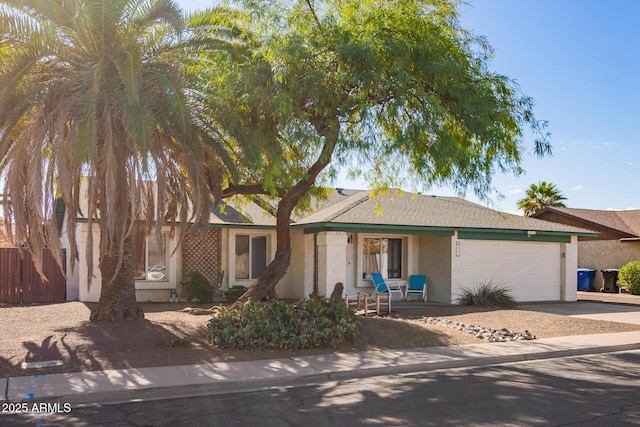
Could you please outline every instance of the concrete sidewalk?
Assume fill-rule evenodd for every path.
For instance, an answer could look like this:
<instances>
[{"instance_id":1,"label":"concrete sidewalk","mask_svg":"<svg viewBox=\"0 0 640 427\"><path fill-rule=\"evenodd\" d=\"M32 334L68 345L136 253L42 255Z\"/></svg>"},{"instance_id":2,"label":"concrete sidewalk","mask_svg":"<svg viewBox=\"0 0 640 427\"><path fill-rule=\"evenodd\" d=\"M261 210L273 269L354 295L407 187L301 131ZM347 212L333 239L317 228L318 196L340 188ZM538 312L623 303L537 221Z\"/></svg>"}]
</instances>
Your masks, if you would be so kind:
<instances>
[{"instance_id":1,"label":"concrete sidewalk","mask_svg":"<svg viewBox=\"0 0 640 427\"><path fill-rule=\"evenodd\" d=\"M477 366L558 357L640 349L640 331L622 333L574 336L514 342L353 353L339 353L271 360L115 370L29 376L0 379L0 388L4 393L1 400L11 402L55 402L75 404L111 403L171 396L176 397L200 394L216 394L257 390L267 387L282 387L381 375L416 372L450 368Z\"/></svg>"}]
</instances>

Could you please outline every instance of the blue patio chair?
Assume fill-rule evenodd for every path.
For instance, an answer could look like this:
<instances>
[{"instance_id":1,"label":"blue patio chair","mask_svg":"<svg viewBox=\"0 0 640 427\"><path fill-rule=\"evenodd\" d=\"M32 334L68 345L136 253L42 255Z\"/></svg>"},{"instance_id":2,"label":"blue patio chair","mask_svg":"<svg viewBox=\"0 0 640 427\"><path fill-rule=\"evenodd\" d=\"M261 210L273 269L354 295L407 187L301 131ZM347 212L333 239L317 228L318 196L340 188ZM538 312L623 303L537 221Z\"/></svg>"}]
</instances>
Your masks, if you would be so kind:
<instances>
[{"instance_id":1,"label":"blue patio chair","mask_svg":"<svg viewBox=\"0 0 640 427\"><path fill-rule=\"evenodd\" d=\"M409 282L407 286L405 298L408 301L409 294L421 294L424 302L428 301L427 300L427 277L424 275L411 275Z\"/></svg>"},{"instance_id":2,"label":"blue patio chair","mask_svg":"<svg viewBox=\"0 0 640 427\"><path fill-rule=\"evenodd\" d=\"M404 297L403 292L399 285L395 284L388 285L384 280L380 273L371 273L371 277L376 288L376 293L381 294L390 294L393 301L393 296L397 294L398 295L398 299L402 300Z\"/></svg>"}]
</instances>

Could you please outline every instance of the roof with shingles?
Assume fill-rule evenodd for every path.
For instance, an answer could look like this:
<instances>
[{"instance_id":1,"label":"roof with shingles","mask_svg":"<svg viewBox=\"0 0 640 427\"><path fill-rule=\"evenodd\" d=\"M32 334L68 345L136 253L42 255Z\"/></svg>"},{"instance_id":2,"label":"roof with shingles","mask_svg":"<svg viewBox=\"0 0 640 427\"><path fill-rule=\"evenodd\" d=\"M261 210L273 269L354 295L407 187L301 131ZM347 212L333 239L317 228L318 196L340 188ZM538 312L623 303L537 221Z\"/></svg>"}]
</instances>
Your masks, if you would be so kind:
<instances>
[{"instance_id":1,"label":"roof with shingles","mask_svg":"<svg viewBox=\"0 0 640 427\"><path fill-rule=\"evenodd\" d=\"M278 206L256 197L247 197L237 196L222 201L218 206L212 204L210 219L210 225L249 225L275 227L276 223L275 213ZM309 207L310 211L294 211L292 215L292 223L314 216L314 212L331 213L342 206L355 195L359 197L366 197L368 193L357 190L343 190L327 189L326 197L312 199Z\"/></svg>"},{"instance_id":2,"label":"roof with shingles","mask_svg":"<svg viewBox=\"0 0 640 427\"><path fill-rule=\"evenodd\" d=\"M209 222L212 225L226 225L249 226L276 227L276 218L265 209L253 200L244 199L237 197L222 201L216 205L212 203L211 212Z\"/></svg>"},{"instance_id":3,"label":"roof with shingles","mask_svg":"<svg viewBox=\"0 0 640 427\"><path fill-rule=\"evenodd\" d=\"M392 190L383 195L375 195L370 191L363 191L352 195L340 203L313 214L297 222L296 225L303 226L318 223L349 224L365 224L385 226L405 226L466 229L528 230L565 233L595 233L590 230L496 211L457 197L446 197L416 194Z\"/></svg>"},{"instance_id":4,"label":"roof with shingles","mask_svg":"<svg viewBox=\"0 0 640 427\"><path fill-rule=\"evenodd\" d=\"M305 228L316 224L348 224L382 226L406 226L430 228L465 229L530 230L571 234L594 234L592 230L500 212L457 197L424 195L392 190L376 195L372 190L329 189L327 197L316 199L311 202L311 212L296 213L292 218L292 225ZM275 211L274 205L267 209L256 201L241 197L232 197L216 205L212 204L209 221L212 226L241 227L276 227L276 218L269 210ZM634 224L640 231L640 215L635 216L629 211L619 212L621 224Z\"/></svg>"},{"instance_id":5,"label":"roof with shingles","mask_svg":"<svg viewBox=\"0 0 640 427\"><path fill-rule=\"evenodd\" d=\"M536 213L536 216L544 212L556 212L563 215L576 218L635 236L640 237L640 210L626 210L622 211L608 210L602 210L575 208L570 208L548 207Z\"/></svg>"}]
</instances>

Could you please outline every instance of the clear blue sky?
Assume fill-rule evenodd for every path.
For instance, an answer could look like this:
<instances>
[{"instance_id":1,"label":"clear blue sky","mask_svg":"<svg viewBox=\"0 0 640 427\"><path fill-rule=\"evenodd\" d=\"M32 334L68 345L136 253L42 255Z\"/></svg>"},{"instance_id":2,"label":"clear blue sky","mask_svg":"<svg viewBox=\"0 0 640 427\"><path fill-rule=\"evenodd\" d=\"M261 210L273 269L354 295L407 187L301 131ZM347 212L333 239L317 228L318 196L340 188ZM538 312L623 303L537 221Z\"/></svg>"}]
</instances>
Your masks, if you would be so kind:
<instances>
[{"instance_id":1,"label":"clear blue sky","mask_svg":"<svg viewBox=\"0 0 640 427\"><path fill-rule=\"evenodd\" d=\"M462 8L462 24L477 34L485 35L495 50L493 69L517 80L524 92L536 100L536 117L548 120L553 143L553 157L541 159L528 155L523 165L527 173L518 179L506 176L495 176L495 184L507 198L495 204L503 211L516 210L516 202L531 183L546 180L557 184L567 198L567 207L614 209L640 208L640 9L640 2L635 0L474 0Z\"/></svg>"},{"instance_id":2,"label":"clear blue sky","mask_svg":"<svg viewBox=\"0 0 640 427\"><path fill-rule=\"evenodd\" d=\"M519 178L508 175L495 175L493 186L506 197L501 201L494 193L491 207L508 212L517 212L517 199L522 198L527 187L532 183L544 180L555 183L567 198L567 207L614 209L640 208L640 37L640 0L470 0L461 9L463 26L479 35L484 35L496 51L491 69L517 80L525 94L535 99L535 117L549 121L549 130L552 134L553 156L540 159L530 154L525 155L523 166L527 173ZM193 0L178 0L179 4L186 10L201 8L213 3ZM364 184L342 180L336 185L348 188L365 188ZM439 195L454 195L448 188L434 188L426 192ZM533 142L527 140L525 144L531 153ZM466 199L477 201L472 194L467 194Z\"/></svg>"}]
</instances>

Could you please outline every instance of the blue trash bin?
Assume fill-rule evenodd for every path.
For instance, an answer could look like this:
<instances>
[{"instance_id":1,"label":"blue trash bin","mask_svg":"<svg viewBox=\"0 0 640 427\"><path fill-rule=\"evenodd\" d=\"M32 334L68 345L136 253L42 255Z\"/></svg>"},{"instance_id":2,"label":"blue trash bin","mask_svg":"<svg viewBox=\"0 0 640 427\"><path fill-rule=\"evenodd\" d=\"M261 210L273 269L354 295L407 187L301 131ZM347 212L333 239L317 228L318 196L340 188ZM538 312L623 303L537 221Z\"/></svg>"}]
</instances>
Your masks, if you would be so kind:
<instances>
[{"instance_id":1,"label":"blue trash bin","mask_svg":"<svg viewBox=\"0 0 640 427\"><path fill-rule=\"evenodd\" d=\"M577 291L594 291L594 282L596 270L592 269L580 268L577 271Z\"/></svg>"}]
</instances>

